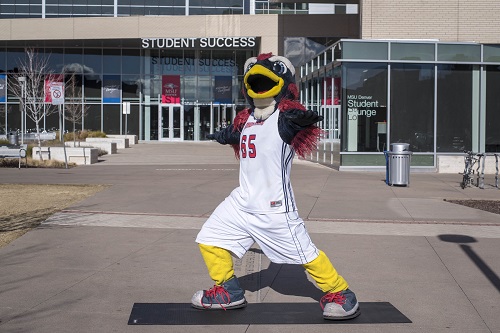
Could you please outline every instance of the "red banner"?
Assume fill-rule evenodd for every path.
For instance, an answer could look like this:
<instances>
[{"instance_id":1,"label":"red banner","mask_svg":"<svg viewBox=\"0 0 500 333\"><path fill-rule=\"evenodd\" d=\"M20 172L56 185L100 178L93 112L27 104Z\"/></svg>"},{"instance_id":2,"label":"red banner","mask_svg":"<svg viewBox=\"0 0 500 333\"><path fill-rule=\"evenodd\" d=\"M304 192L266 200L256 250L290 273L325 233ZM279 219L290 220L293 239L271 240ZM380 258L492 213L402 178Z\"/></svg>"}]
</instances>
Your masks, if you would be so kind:
<instances>
[{"instance_id":1,"label":"red banner","mask_svg":"<svg viewBox=\"0 0 500 333\"><path fill-rule=\"evenodd\" d=\"M179 104L180 102L180 75L162 75L162 103Z\"/></svg>"},{"instance_id":2,"label":"red banner","mask_svg":"<svg viewBox=\"0 0 500 333\"><path fill-rule=\"evenodd\" d=\"M53 82L58 84L60 87L60 83L64 81L64 76L61 74L51 74L46 76L44 81L45 99L45 103L52 103L51 87Z\"/></svg>"}]
</instances>

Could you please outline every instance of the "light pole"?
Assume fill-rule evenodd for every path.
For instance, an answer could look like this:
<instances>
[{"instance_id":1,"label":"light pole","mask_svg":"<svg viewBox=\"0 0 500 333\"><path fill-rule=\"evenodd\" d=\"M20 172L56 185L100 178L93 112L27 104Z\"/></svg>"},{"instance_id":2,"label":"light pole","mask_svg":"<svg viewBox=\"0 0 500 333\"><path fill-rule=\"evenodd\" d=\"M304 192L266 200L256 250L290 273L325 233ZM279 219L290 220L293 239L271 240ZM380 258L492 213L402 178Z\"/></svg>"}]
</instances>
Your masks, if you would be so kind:
<instances>
[{"instance_id":1,"label":"light pole","mask_svg":"<svg viewBox=\"0 0 500 333\"><path fill-rule=\"evenodd\" d=\"M22 104L21 115L21 144L24 144L24 139L25 121L25 109L26 89L26 77L21 75L18 79L21 89Z\"/></svg>"}]
</instances>

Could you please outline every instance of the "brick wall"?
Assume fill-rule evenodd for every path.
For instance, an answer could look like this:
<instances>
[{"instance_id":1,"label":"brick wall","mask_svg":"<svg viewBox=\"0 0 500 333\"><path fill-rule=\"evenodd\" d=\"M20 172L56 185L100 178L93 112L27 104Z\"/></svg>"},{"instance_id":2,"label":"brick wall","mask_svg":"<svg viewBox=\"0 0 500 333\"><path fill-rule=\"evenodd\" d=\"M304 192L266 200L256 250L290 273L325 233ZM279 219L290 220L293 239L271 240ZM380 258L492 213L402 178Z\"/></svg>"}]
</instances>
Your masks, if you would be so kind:
<instances>
[{"instance_id":1,"label":"brick wall","mask_svg":"<svg viewBox=\"0 0 500 333\"><path fill-rule=\"evenodd\" d=\"M442 41L472 41L484 43L500 43L500 0L478 0L474 1L456 0L361 0L362 25L361 32L362 38L369 39L438 39Z\"/></svg>"}]
</instances>

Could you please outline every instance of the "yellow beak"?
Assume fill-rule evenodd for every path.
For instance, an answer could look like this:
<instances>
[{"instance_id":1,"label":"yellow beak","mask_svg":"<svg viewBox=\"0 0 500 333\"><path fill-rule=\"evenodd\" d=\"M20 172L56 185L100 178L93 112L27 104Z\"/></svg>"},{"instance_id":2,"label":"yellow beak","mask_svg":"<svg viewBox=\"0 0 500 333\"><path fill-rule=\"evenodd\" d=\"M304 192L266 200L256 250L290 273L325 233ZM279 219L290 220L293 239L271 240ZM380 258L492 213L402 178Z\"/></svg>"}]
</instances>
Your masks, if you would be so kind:
<instances>
[{"instance_id":1,"label":"yellow beak","mask_svg":"<svg viewBox=\"0 0 500 333\"><path fill-rule=\"evenodd\" d=\"M245 74L244 78L244 82L247 93L251 98L255 99L259 99L273 97L278 95L284 85L284 80L273 72L262 65L256 64Z\"/></svg>"}]
</instances>

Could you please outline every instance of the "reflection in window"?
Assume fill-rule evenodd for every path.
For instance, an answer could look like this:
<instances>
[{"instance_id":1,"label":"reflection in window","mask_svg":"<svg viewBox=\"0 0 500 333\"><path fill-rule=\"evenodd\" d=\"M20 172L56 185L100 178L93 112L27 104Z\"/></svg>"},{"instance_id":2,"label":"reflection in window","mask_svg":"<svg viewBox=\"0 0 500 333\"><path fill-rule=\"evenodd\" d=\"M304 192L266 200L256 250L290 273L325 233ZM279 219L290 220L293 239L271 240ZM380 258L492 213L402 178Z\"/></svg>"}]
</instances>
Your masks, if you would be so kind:
<instances>
[{"instance_id":1,"label":"reflection in window","mask_svg":"<svg viewBox=\"0 0 500 333\"><path fill-rule=\"evenodd\" d=\"M103 73L112 73L119 74L121 71L121 50L119 49L103 49Z\"/></svg>"},{"instance_id":2,"label":"reflection in window","mask_svg":"<svg viewBox=\"0 0 500 333\"><path fill-rule=\"evenodd\" d=\"M437 152L461 152L473 149L477 151L478 147L473 147L472 138L473 132L477 131L473 123L473 113L477 113L479 109L479 102L477 94L473 93L474 89L478 91L479 83L479 77L472 65L465 65L452 64L448 65L438 65L437 80Z\"/></svg>"},{"instance_id":3,"label":"reflection in window","mask_svg":"<svg viewBox=\"0 0 500 333\"><path fill-rule=\"evenodd\" d=\"M85 101L89 102L94 101L101 101L101 94L102 80L100 75L94 74L85 74L83 78L85 93L84 91Z\"/></svg>"},{"instance_id":4,"label":"reflection in window","mask_svg":"<svg viewBox=\"0 0 500 333\"><path fill-rule=\"evenodd\" d=\"M122 78L122 88L123 100L126 101L134 101L139 102L140 92L140 76L138 75L123 75Z\"/></svg>"},{"instance_id":5,"label":"reflection in window","mask_svg":"<svg viewBox=\"0 0 500 333\"><path fill-rule=\"evenodd\" d=\"M141 65L140 50L136 49L123 49L122 52L122 73L125 74L140 74L141 70Z\"/></svg>"},{"instance_id":6,"label":"reflection in window","mask_svg":"<svg viewBox=\"0 0 500 333\"><path fill-rule=\"evenodd\" d=\"M103 131L107 134L120 134L120 120L121 114L120 109L120 105L103 105Z\"/></svg>"},{"instance_id":7,"label":"reflection in window","mask_svg":"<svg viewBox=\"0 0 500 333\"><path fill-rule=\"evenodd\" d=\"M343 121L342 142L344 151L353 152L372 152L383 151L385 140L378 135L381 134L379 123L387 122L387 64L357 63L346 63L343 68L342 83L342 92Z\"/></svg>"},{"instance_id":8,"label":"reflection in window","mask_svg":"<svg viewBox=\"0 0 500 333\"><path fill-rule=\"evenodd\" d=\"M391 69L391 128L390 132L391 136L391 142L402 142L410 144L410 150L416 152L433 152L434 138L434 65L404 64L392 64Z\"/></svg>"},{"instance_id":9,"label":"reflection in window","mask_svg":"<svg viewBox=\"0 0 500 333\"><path fill-rule=\"evenodd\" d=\"M488 152L500 152L500 133L499 129L500 119L500 95L498 92L498 87L500 87L500 66L486 66L486 108L485 151Z\"/></svg>"},{"instance_id":10,"label":"reflection in window","mask_svg":"<svg viewBox=\"0 0 500 333\"><path fill-rule=\"evenodd\" d=\"M93 131L101 131L101 105L91 105L87 104L85 105L89 107L88 109L85 117L83 126L86 130Z\"/></svg>"},{"instance_id":11,"label":"reflection in window","mask_svg":"<svg viewBox=\"0 0 500 333\"><path fill-rule=\"evenodd\" d=\"M122 132L123 134L128 133L126 134L131 134L139 136L139 126L140 122L139 115L139 105L135 104L131 104L130 107L130 114L126 115L122 114L122 125L123 123Z\"/></svg>"}]
</instances>

